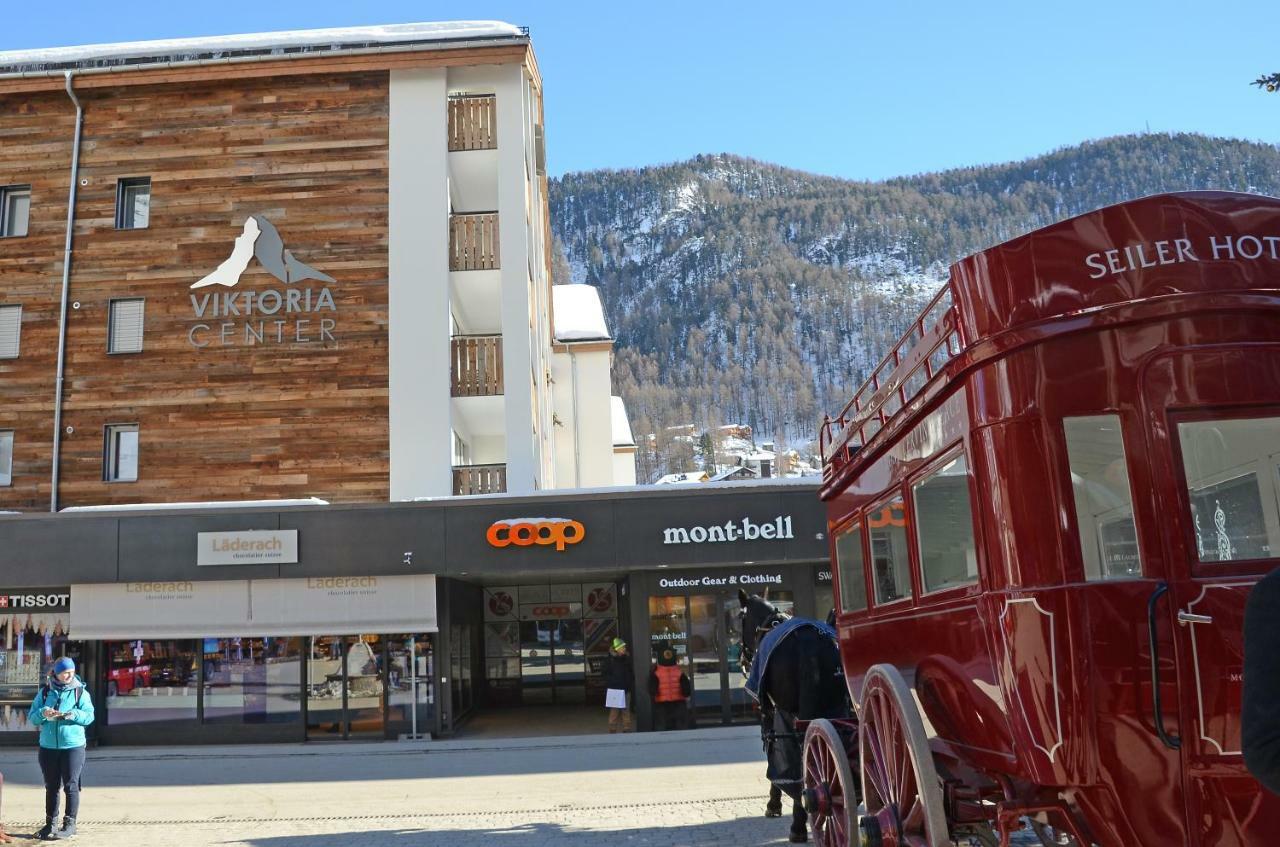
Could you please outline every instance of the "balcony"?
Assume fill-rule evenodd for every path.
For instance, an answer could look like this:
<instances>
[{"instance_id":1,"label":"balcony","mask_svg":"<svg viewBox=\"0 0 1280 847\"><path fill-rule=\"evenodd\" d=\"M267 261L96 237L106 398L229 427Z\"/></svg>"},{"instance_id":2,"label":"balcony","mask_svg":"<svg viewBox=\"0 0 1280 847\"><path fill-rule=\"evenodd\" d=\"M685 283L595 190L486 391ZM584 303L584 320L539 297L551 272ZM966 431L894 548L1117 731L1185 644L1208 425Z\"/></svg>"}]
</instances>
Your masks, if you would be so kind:
<instances>
[{"instance_id":1,"label":"balcony","mask_svg":"<svg viewBox=\"0 0 1280 847\"><path fill-rule=\"evenodd\" d=\"M494 270L499 268L499 235L498 214L494 212L471 214L454 214L450 216L450 232L449 255L450 271Z\"/></svg>"},{"instance_id":2,"label":"balcony","mask_svg":"<svg viewBox=\"0 0 1280 847\"><path fill-rule=\"evenodd\" d=\"M451 349L451 397L475 397L499 395L504 394L502 337L498 335L479 336L457 336L450 339Z\"/></svg>"},{"instance_id":3,"label":"balcony","mask_svg":"<svg viewBox=\"0 0 1280 847\"><path fill-rule=\"evenodd\" d=\"M449 152L497 149L496 124L496 97L492 95L480 96L456 96L448 98L448 148Z\"/></svg>"},{"instance_id":4,"label":"balcony","mask_svg":"<svg viewBox=\"0 0 1280 847\"><path fill-rule=\"evenodd\" d=\"M500 493L506 493L506 464L479 464L477 465L455 466L453 470L453 492L455 496Z\"/></svg>"}]
</instances>

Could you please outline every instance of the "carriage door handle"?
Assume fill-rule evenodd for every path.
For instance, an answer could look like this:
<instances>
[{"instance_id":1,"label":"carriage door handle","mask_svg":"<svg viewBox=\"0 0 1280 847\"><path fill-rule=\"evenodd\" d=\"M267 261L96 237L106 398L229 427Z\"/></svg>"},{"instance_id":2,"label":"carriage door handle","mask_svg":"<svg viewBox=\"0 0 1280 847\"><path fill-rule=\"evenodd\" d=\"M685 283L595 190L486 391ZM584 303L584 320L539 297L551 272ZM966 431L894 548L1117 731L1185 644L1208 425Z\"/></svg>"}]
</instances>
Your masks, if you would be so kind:
<instances>
[{"instance_id":1,"label":"carriage door handle","mask_svg":"<svg viewBox=\"0 0 1280 847\"><path fill-rule=\"evenodd\" d=\"M1159 680L1159 647L1157 635L1157 626L1156 609L1160 600L1169 590L1168 583L1161 583L1148 600L1148 628L1150 651L1150 663L1153 703L1153 723L1158 736L1165 746L1175 750L1180 748L1180 737L1168 734L1164 727L1160 685ZM1183 613L1179 611L1180 622ZM1191 616L1198 618L1207 616Z\"/></svg>"},{"instance_id":2,"label":"carriage door handle","mask_svg":"<svg viewBox=\"0 0 1280 847\"><path fill-rule=\"evenodd\" d=\"M1185 610L1179 610L1176 615L1178 623L1184 626L1188 624L1210 624L1214 622L1212 616L1192 613Z\"/></svg>"}]
</instances>

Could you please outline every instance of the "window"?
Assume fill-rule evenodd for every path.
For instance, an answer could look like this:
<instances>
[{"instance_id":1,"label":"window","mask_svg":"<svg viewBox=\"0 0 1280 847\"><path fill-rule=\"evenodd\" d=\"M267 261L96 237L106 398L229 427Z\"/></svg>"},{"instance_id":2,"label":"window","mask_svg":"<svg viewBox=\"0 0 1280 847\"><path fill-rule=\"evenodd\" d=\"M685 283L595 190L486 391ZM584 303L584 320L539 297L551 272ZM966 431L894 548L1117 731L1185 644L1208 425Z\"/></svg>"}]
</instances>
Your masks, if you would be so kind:
<instances>
[{"instance_id":1,"label":"window","mask_svg":"<svg viewBox=\"0 0 1280 847\"><path fill-rule=\"evenodd\" d=\"M951 458L940 468L913 486L913 502L924 593L976 583L978 576L966 458L962 453Z\"/></svg>"},{"instance_id":2,"label":"window","mask_svg":"<svg viewBox=\"0 0 1280 847\"><path fill-rule=\"evenodd\" d=\"M202 678L203 718L205 723L238 724L273 724L299 722L301 717L298 681L302 655L302 639L295 637L231 637L202 639Z\"/></svg>"},{"instance_id":3,"label":"window","mask_svg":"<svg viewBox=\"0 0 1280 847\"><path fill-rule=\"evenodd\" d=\"M867 601L864 571L864 562L860 523L856 523L836 536L836 556L839 579L840 607L843 612L861 611L867 609Z\"/></svg>"},{"instance_id":4,"label":"window","mask_svg":"<svg viewBox=\"0 0 1280 847\"><path fill-rule=\"evenodd\" d=\"M20 237L28 234L31 193L29 185L13 185L0 187L0 237Z\"/></svg>"},{"instance_id":5,"label":"window","mask_svg":"<svg viewBox=\"0 0 1280 847\"><path fill-rule=\"evenodd\" d=\"M1188 490L1198 562L1213 563L1277 557L1280 543L1280 417L1268 417L1186 422L1177 426Z\"/></svg>"},{"instance_id":6,"label":"window","mask_svg":"<svg viewBox=\"0 0 1280 847\"><path fill-rule=\"evenodd\" d=\"M1132 578L1142 574L1127 465L1119 417L1112 414L1064 419L1067 450L1074 497L1079 538L1086 579Z\"/></svg>"},{"instance_id":7,"label":"window","mask_svg":"<svg viewBox=\"0 0 1280 847\"><path fill-rule=\"evenodd\" d=\"M137 424L114 424L106 426L106 440L104 462L104 481L136 481L138 468L138 443L139 433Z\"/></svg>"},{"instance_id":8,"label":"window","mask_svg":"<svg viewBox=\"0 0 1280 847\"><path fill-rule=\"evenodd\" d=\"M10 431L0 431L0 486L8 486L12 484L12 466L14 433Z\"/></svg>"},{"instance_id":9,"label":"window","mask_svg":"<svg viewBox=\"0 0 1280 847\"><path fill-rule=\"evenodd\" d=\"M19 354L20 344L21 316L21 306L0 306L0 359L17 358Z\"/></svg>"},{"instance_id":10,"label":"window","mask_svg":"<svg viewBox=\"0 0 1280 847\"><path fill-rule=\"evenodd\" d=\"M876 603L881 605L909 598L911 591L904 502L900 496L868 511L867 520L871 549L873 584Z\"/></svg>"},{"instance_id":11,"label":"window","mask_svg":"<svg viewBox=\"0 0 1280 847\"><path fill-rule=\"evenodd\" d=\"M451 431L452 439L452 462L455 467L467 466L471 464L471 454L470 447L467 442L462 439L455 430Z\"/></svg>"},{"instance_id":12,"label":"window","mask_svg":"<svg viewBox=\"0 0 1280 847\"><path fill-rule=\"evenodd\" d=\"M151 185L149 177L120 179L117 184L116 229L143 229L148 227Z\"/></svg>"},{"instance_id":13,"label":"window","mask_svg":"<svg viewBox=\"0 0 1280 847\"><path fill-rule=\"evenodd\" d=\"M198 642L190 640L139 640L126 642L107 642L105 648L107 659L107 684L106 691L107 723L112 726L163 723L194 720L197 716Z\"/></svg>"},{"instance_id":14,"label":"window","mask_svg":"<svg viewBox=\"0 0 1280 847\"><path fill-rule=\"evenodd\" d=\"M137 353L143 350L144 299L140 298L111 300L109 308L108 353Z\"/></svg>"}]
</instances>

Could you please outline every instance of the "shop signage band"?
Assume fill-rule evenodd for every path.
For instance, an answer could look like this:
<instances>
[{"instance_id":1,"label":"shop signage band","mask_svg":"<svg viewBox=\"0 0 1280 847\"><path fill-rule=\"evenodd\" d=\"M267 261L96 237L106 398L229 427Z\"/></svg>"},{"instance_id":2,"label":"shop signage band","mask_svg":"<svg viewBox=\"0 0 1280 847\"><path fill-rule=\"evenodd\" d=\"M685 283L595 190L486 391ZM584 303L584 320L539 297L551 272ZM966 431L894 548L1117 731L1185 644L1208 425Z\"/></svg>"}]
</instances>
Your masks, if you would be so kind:
<instances>
[{"instance_id":1,"label":"shop signage band","mask_svg":"<svg viewBox=\"0 0 1280 847\"><path fill-rule=\"evenodd\" d=\"M678 544L690 544L766 540L786 540L794 538L792 527L792 516L777 516L771 521L756 523L746 516L739 521L727 521L723 524L708 526L697 526L689 528L678 527L664 528L663 533L663 543L667 545Z\"/></svg>"},{"instance_id":2,"label":"shop signage band","mask_svg":"<svg viewBox=\"0 0 1280 847\"><path fill-rule=\"evenodd\" d=\"M198 532L197 549L197 566L263 564L292 564L298 562L298 530L248 530L235 532Z\"/></svg>"}]
</instances>

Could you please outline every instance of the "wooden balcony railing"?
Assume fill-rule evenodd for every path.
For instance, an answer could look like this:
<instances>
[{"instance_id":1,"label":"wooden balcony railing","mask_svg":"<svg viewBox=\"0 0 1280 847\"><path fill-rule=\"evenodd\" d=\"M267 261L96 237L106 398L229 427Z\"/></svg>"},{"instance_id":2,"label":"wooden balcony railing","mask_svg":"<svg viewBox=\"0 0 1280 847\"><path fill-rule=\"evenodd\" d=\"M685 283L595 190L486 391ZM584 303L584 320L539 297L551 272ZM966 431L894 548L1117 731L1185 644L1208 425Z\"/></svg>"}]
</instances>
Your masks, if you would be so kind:
<instances>
[{"instance_id":1,"label":"wooden balcony railing","mask_svg":"<svg viewBox=\"0 0 1280 847\"><path fill-rule=\"evenodd\" d=\"M484 96L464 96L450 97L448 101L448 151L458 151L497 149L496 127L496 97L492 95Z\"/></svg>"},{"instance_id":2,"label":"wooden balcony railing","mask_svg":"<svg viewBox=\"0 0 1280 847\"><path fill-rule=\"evenodd\" d=\"M459 336L451 338L451 392L453 397L466 397L500 395L504 393L503 368L503 349L501 336Z\"/></svg>"},{"instance_id":3,"label":"wooden balcony railing","mask_svg":"<svg viewBox=\"0 0 1280 847\"><path fill-rule=\"evenodd\" d=\"M500 493L506 493L506 464L483 464L479 465L455 466L453 470L453 495L466 495Z\"/></svg>"},{"instance_id":4,"label":"wooden balcony railing","mask_svg":"<svg viewBox=\"0 0 1280 847\"><path fill-rule=\"evenodd\" d=\"M498 214L494 212L472 214L454 214L450 216L450 271L487 270L499 269L499 233Z\"/></svg>"}]
</instances>

